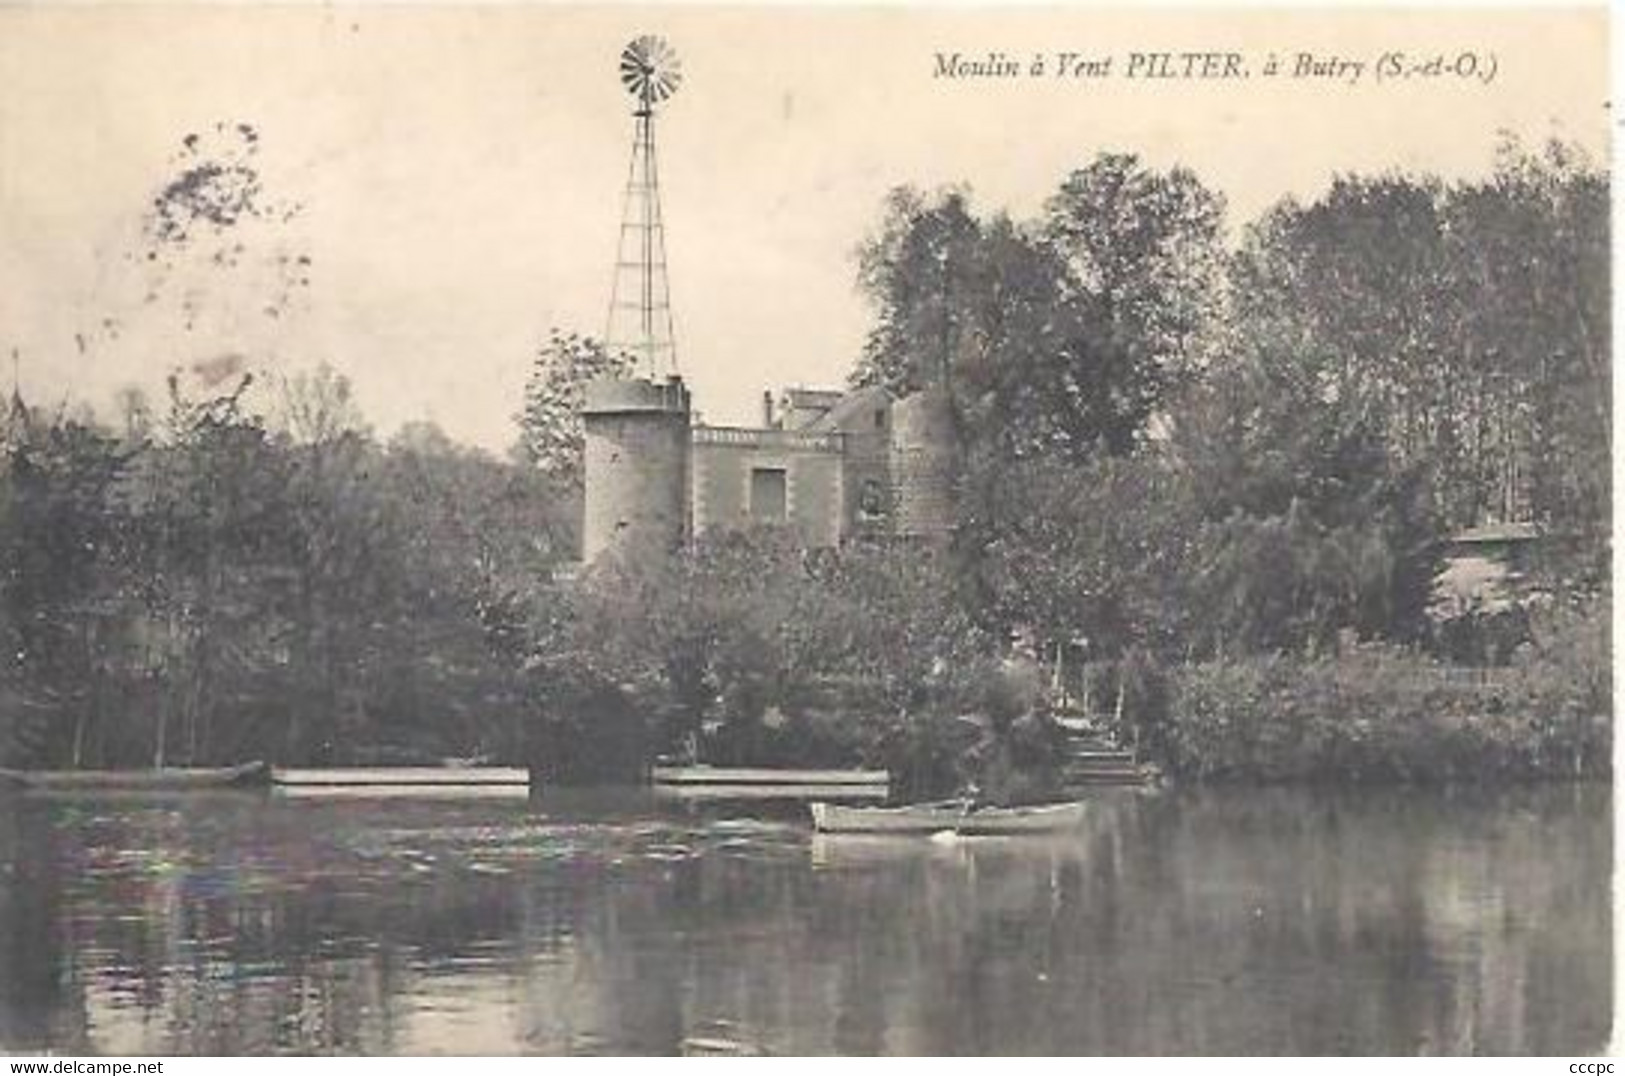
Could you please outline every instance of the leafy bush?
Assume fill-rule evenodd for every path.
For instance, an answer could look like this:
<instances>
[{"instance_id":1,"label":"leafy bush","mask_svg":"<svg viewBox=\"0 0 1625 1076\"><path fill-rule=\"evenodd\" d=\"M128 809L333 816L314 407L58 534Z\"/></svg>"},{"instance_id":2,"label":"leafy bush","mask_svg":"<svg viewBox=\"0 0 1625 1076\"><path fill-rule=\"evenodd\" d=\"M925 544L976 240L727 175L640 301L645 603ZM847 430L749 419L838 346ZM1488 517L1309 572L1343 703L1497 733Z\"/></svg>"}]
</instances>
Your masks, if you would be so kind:
<instances>
[{"instance_id":1,"label":"leafy bush","mask_svg":"<svg viewBox=\"0 0 1625 1076\"><path fill-rule=\"evenodd\" d=\"M1551 613L1535 628L1535 641L1520 652L1509 669L1468 669L1443 665L1412 652L1383 646L1349 646L1336 656L1317 659L1264 656L1189 665L1175 673L1173 697L1158 739L1166 763L1175 773L1196 778L1309 779L1432 781L1502 777L1593 777L1609 773L1611 745L1611 678L1606 597L1581 608Z\"/></svg>"}]
</instances>

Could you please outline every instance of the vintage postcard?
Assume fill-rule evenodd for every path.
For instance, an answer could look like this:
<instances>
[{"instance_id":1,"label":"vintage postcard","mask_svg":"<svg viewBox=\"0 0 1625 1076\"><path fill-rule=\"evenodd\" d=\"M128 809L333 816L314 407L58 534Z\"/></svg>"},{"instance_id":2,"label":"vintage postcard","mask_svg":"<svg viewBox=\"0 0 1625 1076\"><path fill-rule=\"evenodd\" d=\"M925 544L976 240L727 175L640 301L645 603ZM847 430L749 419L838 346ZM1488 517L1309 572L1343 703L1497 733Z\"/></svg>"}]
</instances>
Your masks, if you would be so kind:
<instances>
[{"instance_id":1,"label":"vintage postcard","mask_svg":"<svg viewBox=\"0 0 1625 1076\"><path fill-rule=\"evenodd\" d=\"M1606 8L1240 8L0 3L0 1054L147 1059L276 1055L1598 1055L1612 1037L1611 92Z\"/></svg>"}]
</instances>

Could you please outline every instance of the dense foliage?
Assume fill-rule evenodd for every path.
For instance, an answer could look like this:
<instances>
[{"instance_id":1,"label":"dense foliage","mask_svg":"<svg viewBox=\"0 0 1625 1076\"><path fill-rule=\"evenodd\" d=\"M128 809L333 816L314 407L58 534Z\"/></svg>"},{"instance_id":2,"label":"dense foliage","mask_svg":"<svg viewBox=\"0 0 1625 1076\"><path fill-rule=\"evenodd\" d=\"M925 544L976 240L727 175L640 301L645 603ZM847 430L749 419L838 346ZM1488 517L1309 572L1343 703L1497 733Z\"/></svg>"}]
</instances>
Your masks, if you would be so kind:
<instances>
[{"instance_id":1,"label":"dense foliage","mask_svg":"<svg viewBox=\"0 0 1625 1076\"><path fill-rule=\"evenodd\" d=\"M256 386L232 353L175 378L162 414L128 393L114 422L11 405L0 484L0 762L82 766L205 763L261 757L284 763L388 761L454 755L533 759L557 775L625 777L653 753L729 762L888 766L905 793L934 794L975 780L1038 787L1053 773L1059 743L1047 713L1057 655L1116 684L1139 743L1185 776L1418 778L1599 773L1607 764L1609 439L1608 176L1567 146L1532 154L1510 144L1490 177L1450 184L1428 176L1340 177L1313 202L1282 201L1225 245L1224 202L1191 174L1108 154L1066 176L1033 221L977 212L967 189L895 191L858 255L858 281L876 314L853 380L901 395L930 387L950 402L957 481L953 540L942 548L872 541L809 552L775 529L708 535L668 560L597 564L571 574L581 493L580 403L586 382L626 367L593 340L558 332L538 351L510 461L458 447L430 426L410 426L383 443L368 431L344 379L324 370ZM239 220L273 216L253 168L258 134L237 127L224 154L189 150L150 231L160 267L234 241ZM1487 646L1470 616L1443 623L1434 597L1446 536L1469 525L1529 522L1558 539ZM306 287L310 261L283 253L275 262ZM1498 662L1512 672L1462 672L1460 659Z\"/></svg>"},{"instance_id":2,"label":"dense foliage","mask_svg":"<svg viewBox=\"0 0 1625 1076\"><path fill-rule=\"evenodd\" d=\"M1381 646L1348 648L1336 658L1303 659L1271 654L1180 667L1166 712L1144 715L1163 760L1178 774L1189 777L1266 779L1420 780L1605 776L1611 772L1611 663L1607 637L1607 602L1552 618L1508 668L1455 669L1414 653Z\"/></svg>"},{"instance_id":3,"label":"dense foliage","mask_svg":"<svg viewBox=\"0 0 1625 1076\"><path fill-rule=\"evenodd\" d=\"M573 547L573 524L554 515L557 493L536 474L458 447L430 426L409 427L382 445L356 424L343 380L325 371L288 381L273 420L247 407L248 386L196 401L176 387L162 423L118 435L68 417L38 414L15 402L6 432L0 543L4 710L0 747L10 762L83 766L204 764L258 757L284 762L367 761L489 752L517 757L524 709L525 597L543 572Z\"/></svg>"},{"instance_id":4,"label":"dense foliage","mask_svg":"<svg viewBox=\"0 0 1625 1076\"><path fill-rule=\"evenodd\" d=\"M1038 221L976 216L966 190L894 193L880 230L861 247L859 280L878 314L856 377L903 392L929 384L951 395L961 460L959 567L978 584L976 614L991 628L1036 627L1050 646L1085 637L1108 651L1149 644L1171 661L1266 652L1326 653L1346 631L1361 639L1422 645L1437 630L1426 615L1445 535L1489 521L1522 521L1564 538L1572 554L1549 582L1593 590L1606 573L1609 501L1607 336L1607 176L1571 149L1557 144L1537 156L1509 143L1489 179L1448 184L1427 176L1341 177L1313 204L1283 201L1246 229L1236 251L1220 246L1222 202L1186 172L1153 173L1132 158L1107 155L1067 178Z\"/></svg>"},{"instance_id":5,"label":"dense foliage","mask_svg":"<svg viewBox=\"0 0 1625 1076\"><path fill-rule=\"evenodd\" d=\"M600 564L574 587L568 618L552 625L556 676L620 692L657 720L654 736L658 750L722 762L827 765L878 764L897 769L903 781L939 790L958 782L959 749L979 740L975 716L989 713L987 694L1003 681L993 644L967 614L941 562L928 551L872 545L820 551L802 550L785 531L765 528L703 536L693 550L664 561ZM574 721L576 706L561 706L549 720Z\"/></svg>"}]
</instances>

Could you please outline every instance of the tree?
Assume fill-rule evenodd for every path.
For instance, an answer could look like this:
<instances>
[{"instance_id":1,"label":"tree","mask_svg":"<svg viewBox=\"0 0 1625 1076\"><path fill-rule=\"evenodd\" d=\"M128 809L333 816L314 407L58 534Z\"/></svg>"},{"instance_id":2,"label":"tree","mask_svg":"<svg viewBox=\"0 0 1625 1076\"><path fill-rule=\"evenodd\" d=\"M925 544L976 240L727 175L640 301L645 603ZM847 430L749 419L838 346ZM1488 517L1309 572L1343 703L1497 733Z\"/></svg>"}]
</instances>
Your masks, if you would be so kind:
<instances>
[{"instance_id":1,"label":"tree","mask_svg":"<svg viewBox=\"0 0 1625 1076\"><path fill-rule=\"evenodd\" d=\"M1502 147L1495 173L1487 180L1450 189L1440 210L1447 223L1451 289L1463 299L1450 350L1466 394L1465 407L1457 406L1458 438L1480 455L1480 496L1462 509L1482 516L1521 517L1589 535L1600 558L1610 517L1611 429L1609 178L1582 151L1554 140L1537 155L1509 139Z\"/></svg>"},{"instance_id":2,"label":"tree","mask_svg":"<svg viewBox=\"0 0 1625 1076\"><path fill-rule=\"evenodd\" d=\"M1261 361L1298 367L1284 372L1302 392L1333 403L1342 413L1378 427L1398 462L1408 464L1430 453L1448 458L1456 442L1439 425L1449 414L1444 399L1459 372L1444 362L1449 335L1459 315L1460 299L1446 287L1446 228L1439 211L1440 185L1433 180L1394 175L1375 178L1339 177L1323 198L1307 206L1282 201L1249 229L1232 268L1237 320L1237 346Z\"/></svg>"},{"instance_id":3,"label":"tree","mask_svg":"<svg viewBox=\"0 0 1625 1076\"><path fill-rule=\"evenodd\" d=\"M392 567L389 610L393 613L370 656L366 696L381 718L368 732L391 742L437 743L442 751L516 758L521 754L522 717L534 708L524 667L532 657L533 625L560 613L557 590L548 583L553 567L571 556L577 540L567 497L533 468L507 463L453 442L434 426L420 423L403 428L390 443L372 477L382 501Z\"/></svg>"},{"instance_id":4,"label":"tree","mask_svg":"<svg viewBox=\"0 0 1625 1076\"><path fill-rule=\"evenodd\" d=\"M587 384L596 379L628 376L635 365L632 357L624 353L612 352L596 339L553 329L546 344L539 349L526 385L523 411L515 418L520 428L518 455L551 479L579 490L582 484L584 437L580 414Z\"/></svg>"},{"instance_id":5,"label":"tree","mask_svg":"<svg viewBox=\"0 0 1625 1076\"><path fill-rule=\"evenodd\" d=\"M1164 402L1164 394L1194 374L1206 361L1224 306L1223 199L1180 166L1163 174L1145 167L1134 154L1102 154L1092 163L1071 173L1045 205L1043 234L1065 261L1074 298L1085 314L1089 337L1111 355L1116 379L1093 387L1126 397L1118 407L1141 424Z\"/></svg>"},{"instance_id":6,"label":"tree","mask_svg":"<svg viewBox=\"0 0 1625 1076\"><path fill-rule=\"evenodd\" d=\"M1310 364L1329 399L1379 425L1393 463L1423 469L1441 521L1454 529L1494 520L1531 520L1559 529L1595 533L1608 510L1608 371L1600 343L1609 333L1606 178L1578 151L1554 142L1538 157L1508 142L1492 178L1450 185L1428 176L1341 177L1313 204L1281 203L1250 228L1231 269L1238 341L1267 341L1285 361Z\"/></svg>"},{"instance_id":7,"label":"tree","mask_svg":"<svg viewBox=\"0 0 1625 1076\"><path fill-rule=\"evenodd\" d=\"M283 756L330 760L335 742L357 732L364 719L359 712L366 668L376 652L375 629L392 603L392 572L398 569L399 532L389 529L381 488L373 477L378 454L356 406L348 379L324 364L281 380L279 453L286 469L289 538L288 563L292 592L288 606L291 677ZM313 726L306 717L312 714L326 715L325 721Z\"/></svg>"},{"instance_id":8,"label":"tree","mask_svg":"<svg viewBox=\"0 0 1625 1076\"><path fill-rule=\"evenodd\" d=\"M856 385L882 385L897 396L951 382L962 350L975 334L966 312L975 299L976 263L982 238L982 224L970 213L968 189L955 187L928 195L911 187L896 187L888 194L881 227L857 248L858 286L876 307L876 323L869 333L852 379Z\"/></svg>"},{"instance_id":9,"label":"tree","mask_svg":"<svg viewBox=\"0 0 1625 1076\"><path fill-rule=\"evenodd\" d=\"M289 462L263 424L243 407L252 378L245 375L231 391L194 398L183 393L178 375L170 378L170 407L155 440L135 459L124 493L134 514L132 544L138 565L140 661L156 689L147 759L153 765L206 763L221 758L238 758L261 720L287 713L273 703L289 693L285 654L290 598L287 586L296 534L289 502ZM283 762L289 757L279 750L269 756Z\"/></svg>"},{"instance_id":10,"label":"tree","mask_svg":"<svg viewBox=\"0 0 1625 1076\"><path fill-rule=\"evenodd\" d=\"M775 745L801 735L800 750L835 750L831 762L898 760L898 744L980 709L992 657L991 641L963 608L944 559L909 549L855 546L839 550L806 551L780 528L703 535L693 548L662 559L601 563L584 579L548 637L543 658L563 700L554 704L552 722L571 722L570 705L617 695L652 717L654 742L667 751L703 743L709 757L760 763L772 759Z\"/></svg>"},{"instance_id":11,"label":"tree","mask_svg":"<svg viewBox=\"0 0 1625 1076\"><path fill-rule=\"evenodd\" d=\"M12 726L8 744L0 741L0 754L35 763L53 761L78 766L87 756L88 739L115 707L110 658L120 644L125 513L115 492L129 460L110 435L74 420L35 414L15 399L0 482L0 639L5 647L0 662L0 687Z\"/></svg>"},{"instance_id":12,"label":"tree","mask_svg":"<svg viewBox=\"0 0 1625 1076\"><path fill-rule=\"evenodd\" d=\"M1107 658L1137 645L1168 651L1180 640L1187 612L1178 586L1187 569L1196 521L1179 477L1157 456L1128 459L1106 457L1082 465L1040 458L1000 469L999 481L990 484L983 515L967 520L966 544L979 548L974 578L981 606L1002 633L1017 629L1030 633L1042 654L1086 637L1094 655Z\"/></svg>"},{"instance_id":13,"label":"tree","mask_svg":"<svg viewBox=\"0 0 1625 1076\"><path fill-rule=\"evenodd\" d=\"M1121 456L1136 449L1168 394L1199 365L1220 310L1222 202L1182 169L1163 175L1145 170L1133 157L1105 156L1068 177L1038 222L1022 225L1001 214L982 220L971 211L968 190L955 188L928 195L907 187L891 192L881 226L860 248L858 282L877 311L854 378L857 384L881 384L898 396L936 385L950 395L964 456L1015 459L1057 454L1079 463L1103 453Z\"/></svg>"},{"instance_id":14,"label":"tree","mask_svg":"<svg viewBox=\"0 0 1625 1076\"><path fill-rule=\"evenodd\" d=\"M1204 383L1187 394L1173 427L1169 456L1196 519L1183 585L1188 629L1185 645L1195 656L1286 650L1316 652L1333 647L1345 630L1363 637L1412 640L1423 630L1438 534L1421 466L1395 460L1380 413L1349 407L1320 376L1324 363L1261 339L1247 352L1210 369Z\"/></svg>"}]
</instances>

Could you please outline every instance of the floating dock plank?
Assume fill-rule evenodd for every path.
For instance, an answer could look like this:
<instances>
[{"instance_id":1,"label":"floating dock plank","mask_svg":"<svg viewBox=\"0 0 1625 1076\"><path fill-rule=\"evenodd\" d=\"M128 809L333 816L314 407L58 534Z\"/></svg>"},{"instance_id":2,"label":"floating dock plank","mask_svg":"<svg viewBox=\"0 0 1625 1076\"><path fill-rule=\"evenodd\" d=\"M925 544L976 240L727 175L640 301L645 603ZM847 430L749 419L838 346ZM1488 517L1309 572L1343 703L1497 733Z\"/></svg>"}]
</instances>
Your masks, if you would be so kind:
<instances>
[{"instance_id":1,"label":"floating dock plank","mask_svg":"<svg viewBox=\"0 0 1625 1076\"><path fill-rule=\"evenodd\" d=\"M397 788L450 788L529 787L529 770L522 768L500 767L423 767L298 769L276 769L273 782L279 787L299 790Z\"/></svg>"},{"instance_id":2,"label":"floating dock plank","mask_svg":"<svg viewBox=\"0 0 1625 1076\"><path fill-rule=\"evenodd\" d=\"M262 762L252 762L232 767L107 770L0 770L0 787L35 791L98 793L103 792L160 792L164 793L237 788L263 788L269 785L272 777L271 767Z\"/></svg>"}]
</instances>

